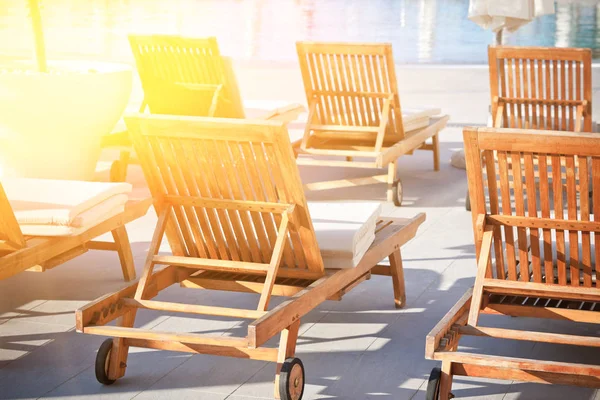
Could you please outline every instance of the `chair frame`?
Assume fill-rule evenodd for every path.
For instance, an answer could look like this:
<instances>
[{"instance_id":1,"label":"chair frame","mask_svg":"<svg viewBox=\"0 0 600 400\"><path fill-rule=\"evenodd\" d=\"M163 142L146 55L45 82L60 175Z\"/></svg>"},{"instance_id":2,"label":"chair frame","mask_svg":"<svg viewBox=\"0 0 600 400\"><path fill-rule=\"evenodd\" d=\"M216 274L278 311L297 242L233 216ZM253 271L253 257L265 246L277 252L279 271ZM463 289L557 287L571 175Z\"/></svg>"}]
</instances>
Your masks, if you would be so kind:
<instances>
[{"instance_id":1,"label":"chair frame","mask_svg":"<svg viewBox=\"0 0 600 400\"><path fill-rule=\"evenodd\" d=\"M151 204L151 199L131 200L125 205L125 211L79 234L71 236L47 237L24 236L4 191L0 183L0 213L2 217L0 221L0 279L5 279L24 271L43 272L54 268L90 250L117 251L125 281L132 281L136 276L130 244L125 225L126 224L145 215ZM114 242L93 240L99 236L111 232Z\"/></svg>"},{"instance_id":2,"label":"chair frame","mask_svg":"<svg viewBox=\"0 0 600 400\"><path fill-rule=\"evenodd\" d=\"M600 137L587 133L485 128L466 128L463 132L471 198L477 262L477 271L474 287L465 293L427 336L425 357L442 362L441 370L432 370L432 379L437 386L428 393L428 400L449 399L453 376L457 375L543 383L567 384L600 388L600 366L584 364L498 356L458 350L463 335L579 346L600 347L600 341L596 337L482 326L478 318L484 314L505 316L568 320L576 322L599 323L598 311L582 306L587 302L596 303L600 298L600 288L593 283L592 250L591 237L600 238L600 223L590 219L591 205L600 207L600 190L594 190L592 200L586 195L579 198L580 214L577 209L577 193L588 193L590 187L600 188ZM553 188L549 187L546 161L554 173L565 167L567 209L563 208L562 179L552 180ZM500 180L485 175L484 170L495 169L493 151L509 154L514 166L509 166L505 154L498 160ZM541 179L539 185L534 184L534 152L539 155ZM539 208L535 198L522 194L526 184L540 193ZM523 182L519 179L509 182L508 168L525 177ZM554 196L554 211L563 218L550 217L550 198ZM502 202L495 195L486 203L486 185L490 193L502 193ZM552 248L552 229L556 232L556 260ZM583 250L579 253L577 235L581 235ZM525 163L515 163L512 158L522 156ZM588 173L590 159L593 173L591 182ZM515 207L506 201L514 197ZM525 216L526 209L537 216ZM509 214L499 208L510 209ZM564 237L569 237L568 247Z\"/></svg>"},{"instance_id":3,"label":"chair frame","mask_svg":"<svg viewBox=\"0 0 600 400\"><path fill-rule=\"evenodd\" d=\"M297 42L297 50L309 109L308 120L302 139L294 143L298 165L361 168L387 168L387 174L360 178L318 182L305 185L306 190L323 190L372 184L383 182L388 184L387 199L399 206L402 200L402 184L397 175L397 159L418 149L433 151L434 171L439 171L439 145L438 134L446 126L449 116L433 118L429 126L409 132L404 131L391 44ZM354 161L355 158L365 159L369 161ZM431 137L432 143L425 143Z\"/></svg>"},{"instance_id":4,"label":"chair frame","mask_svg":"<svg viewBox=\"0 0 600 400\"><path fill-rule=\"evenodd\" d=\"M420 214L411 219L380 218L377 224L375 241L359 264L353 268L337 270L324 270L286 128L282 123L187 117L138 115L126 119L155 201L158 219L142 275L138 283L103 297L77 310L77 332L113 336L109 360L100 359L101 368L108 362L107 379L115 380L125 375L128 347L142 347L276 362L275 395L287 398L280 385L280 373L286 362L294 356L301 318L325 300L340 300L343 295L374 274L391 276L396 307L402 307L405 302L405 288L400 247L414 236L425 215ZM192 193L176 196L168 192L187 193L194 179L182 175L169 184L162 174L168 170L193 171L196 167L186 164L175 168L175 163L190 162L186 154L155 153L160 140L169 142L172 149L180 148L177 142L183 137L192 148L209 139L218 149L231 143L260 143L265 146L274 146L269 161L280 167L281 175L279 182L285 182L285 192L279 199L247 200L248 194L221 198L218 194ZM261 263L241 254L239 260L223 259L223 253L194 255L193 236L207 238L207 225L238 212L270 214L278 223L268 263ZM228 337L189 333L172 333L133 328L136 312L140 308L251 320L246 337ZM174 284L190 288L256 293L261 295L256 309L246 309L173 303L151 300L164 289ZM294 246L293 254L289 253L291 232L298 232L306 268L289 267L290 256L294 265L300 260ZM243 240L252 248L251 240L241 233L245 228L234 223L228 246ZM189 223L191 215L203 211L214 219L202 228ZM174 255L158 255L159 248L165 234ZM284 296L292 298L269 310L271 296ZM266 341L281 333L278 348L265 346ZM256 240L260 241L262 229L256 224ZM390 266L379 264L387 256L390 261ZM116 318L118 326L105 326ZM235 279L225 281L226 274L233 275ZM261 183L260 174L251 179ZM154 265L166 265L156 272ZM230 164L229 168L243 168Z\"/></svg>"},{"instance_id":5,"label":"chair frame","mask_svg":"<svg viewBox=\"0 0 600 400\"><path fill-rule=\"evenodd\" d=\"M593 132L592 109L592 57L590 49L507 46L489 46L488 51L492 126L496 128L516 128L582 132ZM471 201L467 190L465 205L466 211L471 211ZM559 115L568 117L559 119Z\"/></svg>"},{"instance_id":6,"label":"chair frame","mask_svg":"<svg viewBox=\"0 0 600 400\"><path fill-rule=\"evenodd\" d=\"M592 72L591 65L592 55L590 49L576 48L490 46L488 50L491 103L491 109L494 127L556 130L561 131L592 132Z\"/></svg>"},{"instance_id":7,"label":"chair frame","mask_svg":"<svg viewBox=\"0 0 600 400\"><path fill-rule=\"evenodd\" d=\"M128 35L129 40L144 91L144 98L138 112L150 111L148 94L151 89L148 81L153 75L150 71L159 66L163 73L170 77L177 76L173 82L169 82L182 91L190 93L206 92L211 100L206 117L246 118L245 111L230 57L222 56L215 37L188 37L176 35ZM103 147L121 147L120 158L111 165L111 181L118 182L126 180L127 166L138 161L131 157L131 141L126 130L108 134L103 141ZM266 112L257 119L281 121L288 123L296 119L306 109L300 104L290 104ZM196 56L205 60L200 63L190 63L187 59L191 50L196 51ZM152 49L153 57L148 58L145 54L148 48ZM166 51L180 48L181 53Z\"/></svg>"}]
</instances>

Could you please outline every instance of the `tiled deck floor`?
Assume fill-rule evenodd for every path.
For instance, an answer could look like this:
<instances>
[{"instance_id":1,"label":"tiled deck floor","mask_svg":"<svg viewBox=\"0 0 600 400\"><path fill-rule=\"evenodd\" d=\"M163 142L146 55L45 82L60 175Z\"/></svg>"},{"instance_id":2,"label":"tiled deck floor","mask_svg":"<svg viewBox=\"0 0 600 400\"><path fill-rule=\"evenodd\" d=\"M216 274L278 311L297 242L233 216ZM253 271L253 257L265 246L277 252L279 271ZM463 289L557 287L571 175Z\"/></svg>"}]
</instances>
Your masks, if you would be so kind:
<instances>
[{"instance_id":1,"label":"tiled deck floor","mask_svg":"<svg viewBox=\"0 0 600 400\"><path fill-rule=\"evenodd\" d=\"M469 214L464 209L465 173L450 166L448 162L452 150L462 146L459 128L450 128L443 132L442 171L432 172L430 151L401 159L399 170L404 183L405 205L398 209L386 203L385 215L410 216L422 211L427 212L427 220L421 227L416 238L403 248L408 298L406 309L396 310L393 305L391 280L376 276L357 287L340 302L325 302L303 320L297 354L304 362L307 374L306 399L424 399L427 377L435 363L423 359L425 335L472 283L475 267ZM95 382L93 366L94 357L103 338L74 332L74 310L89 301L123 286L115 254L90 252L48 273L23 273L0 283L0 398L207 399L246 399L271 398L274 364L209 356L133 349L126 377L107 388ZM460 399L600 399L593 390L578 388L456 378L453 391ZM163 330L209 332L231 335L244 335L245 325L220 318L202 318L146 311L139 313L138 322L146 327ZM527 342L491 343L498 354L526 357L531 356L597 362L600 351L534 344ZM251 295L196 291L173 287L159 295L160 300L238 307L257 300ZM152 210L146 217L128 225L137 267L140 272L156 218ZM347 190L309 194L309 199L384 199L384 184ZM360 170L324 170L328 177L359 174ZM137 189L144 190L140 171L134 167L130 176ZM317 170L306 168L301 171L305 181L313 180ZM581 327L584 333L595 334L595 327ZM473 340L470 344L477 349L483 341ZM518 321L523 325L536 326L530 321Z\"/></svg>"}]
</instances>

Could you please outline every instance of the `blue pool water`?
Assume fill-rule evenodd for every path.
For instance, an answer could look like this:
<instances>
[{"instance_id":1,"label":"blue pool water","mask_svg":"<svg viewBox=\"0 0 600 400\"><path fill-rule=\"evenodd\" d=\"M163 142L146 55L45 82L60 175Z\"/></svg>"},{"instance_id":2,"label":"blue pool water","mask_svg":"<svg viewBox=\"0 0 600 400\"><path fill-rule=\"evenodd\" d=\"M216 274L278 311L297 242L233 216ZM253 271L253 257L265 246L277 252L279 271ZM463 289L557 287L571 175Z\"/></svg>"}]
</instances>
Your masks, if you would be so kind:
<instances>
[{"instance_id":1,"label":"blue pool water","mask_svg":"<svg viewBox=\"0 0 600 400\"><path fill-rule=\"evenodd\" d=\"M494 36L467 19L468 0L40 0L43 6L42 13L49 56L55 58L82 58L116 61L131 61L126 35L130 33L174 33L193 36L217 35L222 52L241 60L265 62L291 62L295 60L295 41L302 40L392 42L397 63L486 64L486 46L492 42ZM592 47L595 58L600 58L600 0L559 0L556 15L543 16L505 38L507 44L571 47ZM0 58L30 57L32 50L31 36L25 0L0 0Z\"/></svg>"}]
</instances>

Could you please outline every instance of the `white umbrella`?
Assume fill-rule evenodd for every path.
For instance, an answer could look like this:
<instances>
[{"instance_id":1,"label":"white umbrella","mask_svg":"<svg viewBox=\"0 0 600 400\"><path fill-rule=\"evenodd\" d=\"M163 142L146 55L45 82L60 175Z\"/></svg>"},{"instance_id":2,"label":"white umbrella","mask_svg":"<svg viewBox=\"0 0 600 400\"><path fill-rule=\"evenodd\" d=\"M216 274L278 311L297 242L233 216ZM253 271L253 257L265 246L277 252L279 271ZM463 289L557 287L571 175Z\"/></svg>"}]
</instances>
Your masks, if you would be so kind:
<instances>
[{"instance_id":1,"label":"white umbrella","mask_svg":"<svg viewBox=\"0 0 600 400\"><path fill-rule=\"evenodd\" d=\"M496 33L496 44L501 44L502 33L504 29L512 32L539 16L554 13L554 0L470 0L468 18L485 29L489 29Z\"/></svg>"}]
</instances>

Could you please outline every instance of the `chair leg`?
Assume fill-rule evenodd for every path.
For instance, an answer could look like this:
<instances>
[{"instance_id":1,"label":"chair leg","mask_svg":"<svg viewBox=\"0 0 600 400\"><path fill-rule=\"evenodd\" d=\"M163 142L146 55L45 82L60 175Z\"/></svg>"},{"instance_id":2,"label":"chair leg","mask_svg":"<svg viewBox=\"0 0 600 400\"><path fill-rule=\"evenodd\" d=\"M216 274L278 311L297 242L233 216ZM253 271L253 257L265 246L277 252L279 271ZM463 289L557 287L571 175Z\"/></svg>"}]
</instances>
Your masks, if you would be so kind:
<instances>
[{"instance_id":1,"label":"chair leg","mask_svg":"<svg viewBox=\"0 0 600 400\"><path fill-rule=\"evenodd\" d=\"M111 232L115 243L117 247L117 251L119 257L123 275L125 281L131 281L136 278L136 274L132 252L127 232L125 226L121 226Z\"/></svg>"},{"instance_id":2,"label":"chair leg","mask_svg":"<svg viewBox=\"0 0 600 400\"><path fill-rule=\"evenodd\" d=\"M403 308L406 302L405 282L404 277L403 267L401 254L399 248L389 255L390 267L391 275L393 283L393 287L395 306L397 308Z\"/></svg>"},{"instance_id":3,"label":"chair leg","mask_svg":"<svg viewBox=\"0 0 600 400\"><path fill-rule=\"evenodd\" d=\"M274 384L274 396L277 400L280 398L279 389L279 382L281 367L287 358L294 357L300 324L300 319L298 319L286 329L281 332L277 361L276 372Z\"/></svg>"},{"instance_id":4,"label":"chair leg","mask_svg":"<svg viewBox=\"0 0 600 400\"><path fill-rule=\"evenodd\" d=\"M108 378L115 380L124 376L126 371L129 346L125 342L125 338L113 338L113 345L110 356L108 371ZM131 328L134 324L136 313L136 309L130 312L125 314L117 320L117 326Z\"/></svg>"},{"instance_id":5,"label":"chair leg","mask_svg":"<svg viewBox=\"0 0 600 400\"><path fill-rule=\"evenodd\" d=\"M439 399L442 400L450 400L453 396L451 395L452 377L451 371L452 363L449 361L442 361L442 372L440 384Z\"/></svg>"},{"instance_id":6,"label":"chair leg","mask_svg":"<svg viewBox=\"0 0 600 400\"><path fill-rule=\"evenodd\" d=\"M120 152L120 159L112 163L110 174L110 182L125 182L127 177L127 172L130 159L131 155L131 151L125 150Z\"/></svg>"},{"instance_id":7,"label":"chair leg","mask_svg":"<svg viewBox=\"0 0 600 400\"><path fill-rule=\"evenodd\" d=\"M439 158L440 157L439 150L439 133L436 133L432 138L433 153L433 157L434 171L439 171L440 167L440 163Z\"/></svg>"},{"instance_id":8,"label":"chair leg","mask_svg":"<svg viewBox=\"0 0 600 400\"><path fill-rule=\"evenodd\" d=\"M391 201L390 202L394 200L394 185L396 178L396 161L395 161L388 164L388 174L387 181L388 185L387 194L387 201Z\"/></svg>"}]
</instances>

